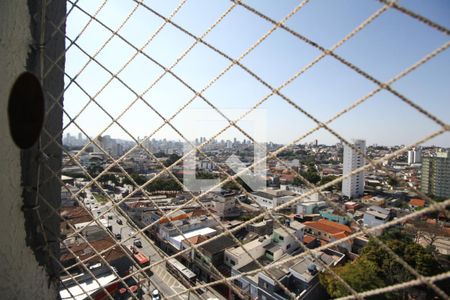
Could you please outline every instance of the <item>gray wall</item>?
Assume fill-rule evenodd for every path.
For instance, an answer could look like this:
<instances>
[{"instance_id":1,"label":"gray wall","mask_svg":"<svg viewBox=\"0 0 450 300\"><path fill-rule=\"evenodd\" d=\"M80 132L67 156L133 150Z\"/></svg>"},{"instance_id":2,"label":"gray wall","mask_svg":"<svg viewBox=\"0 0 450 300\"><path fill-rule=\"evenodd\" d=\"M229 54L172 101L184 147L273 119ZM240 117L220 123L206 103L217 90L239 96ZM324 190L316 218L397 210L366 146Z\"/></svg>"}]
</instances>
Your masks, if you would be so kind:
<instances>
[{"instance_id":1,"label":"gray wall","mask_svg":"<svg viewBox=\"0 0 450 300\"><path fill-rule=\"evenodd\" d=\"M0 235L0 299L57 299L57 275L59 271L57 265L48 256L49 250L58 258L59 218L51 214L44 204L35 202L36 198L38 154L38 146L36 145L28 150L21 150L15 146L10 136L7 114L7 108L10 89L18 75L25 71L30 71L39 77L41 67L39 52L40 22L41 2L32 0L16 0L12 1L0 1L0 173L0 227L2 231ZM40 193L47 198L55 209L59 206L60 188L58 180L49 176L49 172L41 166L40 176L46 181L40 187ZM62 33L50 38L49 32L54 30L47 24L44 29L47 36L45 48L49 56L54 58L64 52L64 39ZM63 78L61 70L55 68L44 83L44 90L59 95L63 88ZM46 129L56 135L62 125L61 109L57 108L52 110L45 122ZM47 18L57 23L61 21L65 13L65 1L54 1L47 9ZM50 158L45 163L58 172L61 162L61 151L53 144L45 151ZM44 231L49 243L44 242L43 235L36 218L36 211L46 218ZM35 206L39 204L37 210L23 210L24 206ZM42 143L47 143L48 138L43 134ZM51 100L45 95L47 108ZM64 58L58 64L64 68ZM26 185L30 187L26 192L22 187ZM49 65L47 60L42 70Z\"/></svg>"}]
</instances>

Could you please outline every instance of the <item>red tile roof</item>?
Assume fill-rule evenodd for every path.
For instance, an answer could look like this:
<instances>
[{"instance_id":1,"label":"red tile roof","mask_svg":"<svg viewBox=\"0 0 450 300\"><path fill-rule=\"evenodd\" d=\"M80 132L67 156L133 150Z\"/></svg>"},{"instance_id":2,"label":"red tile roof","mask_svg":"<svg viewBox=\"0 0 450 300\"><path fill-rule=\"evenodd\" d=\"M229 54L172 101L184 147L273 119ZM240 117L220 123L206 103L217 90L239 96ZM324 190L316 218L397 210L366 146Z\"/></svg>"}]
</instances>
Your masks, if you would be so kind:
<instances>
[{"instance_id":1,"label":"red tile roof","mask_svg":"<svg viewBox=\"0 0 450 300\"><path fill-rule=\"evenodd\" d=\"M327 219L320 219L317 221L308 221L303 224L307 226L321 231L326 232L332 235L335 234L345 232L351 233L353 231L348 226L334 222L326 220Z\"/></svg>"},{"instance_id":2,"label":"red tile roof","mask_svg":"<svg viewBox=\"0 0 450 300\"><path fill-rule=\"evenodd\" d=\"M66 222L68 222L72 224L75 224L87 222L92 220L92 218L85 208L77 206L78 207L65 207L60 210L60 216L66 220Z\"/></svg>"},{"instance_id":3,"label":"red tile roof","mask_svg":"<svg viewBox=\"0 0 450 300\"><path fill-rule=\"evenodd\" d=\"M347 234L344 232L341 232L337 233L332 235L332 236L337 239L339 239L347 237Z\"/></svg>"},{"instance_id":4,"label":"red tile roof","mask_svg":"<svg viewBox=\"0 0 450 300\"><path fill-rule=\"evenodd\" d=\"M409 204L413 206L420 207L424 207L425 205L425 200L416 198L414 198L410 200Z\"/></svg>"},{"instance_id":5,"label":"red tile roof","mask_svg":"<svg viewBox=\"0 0 450 300\"><path fill-rule=\"evenodd\" d=\"M314 241L315 241L316 238L313 236L305 234L303 240L304 244L308 244Z\"/></svg>"},{"instance_id":6,"label":"red tile roof","mask_svg":"<svg viewBox=\"0 0 450 300\"><path fill-rule=\"evenodd\" d=\"M188 245L195 245L200 243L209 239L209 238L203 235L197 235L190 238L182 240Z\"/></svg>"},{"instance_id":7,"label":"red tile roof","mask_svg":"<svg viewBox=\"0 0 450 300\"><path fill-rule=\"evenodd\" d=\"M62 249L60 257L60 262L64 263L74 258L74 254L80 259L83 260L88 259L90 263L99 262L103 261L97 256L92 248L99 252L109 248L117 244L109 237L104 239L90 242L91 243L82 243L78 245L77 244L67 246L72 250L73 254L69 251L65 249ZM123 250L120 246L116 246L106 252L102 255L108 262L112 262L117 259L126 255Z\"/></svg>"}]
</instances>

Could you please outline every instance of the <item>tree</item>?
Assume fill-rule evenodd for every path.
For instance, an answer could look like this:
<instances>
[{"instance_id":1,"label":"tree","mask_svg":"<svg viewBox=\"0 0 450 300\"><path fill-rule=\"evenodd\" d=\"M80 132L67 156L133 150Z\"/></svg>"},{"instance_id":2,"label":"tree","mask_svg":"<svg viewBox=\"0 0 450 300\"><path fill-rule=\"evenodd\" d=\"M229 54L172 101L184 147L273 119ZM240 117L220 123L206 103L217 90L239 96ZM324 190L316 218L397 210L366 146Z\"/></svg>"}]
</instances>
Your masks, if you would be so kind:
<instances>
[{"instance_id":1,"label":"tree","mask_svg":"<svg viewBox=\"0 0 450 300\"><path fill-rule=\"evenodd\" d=\"M389 177L387 181L390 186L395 187L399 186L400 183L398 179L391 177Z\"/></svg>"},{"instance_id":2,"label":"tree","mask_svg":"<svg viewBox=\"0 0 450 300\"><path fill-rule=\"evenodd\" d=\"M134 181L135 182L139 185L142 185L148 180L143 176L139 174L133 173L129 175ZM124 177L123 182L125 184L127 184L134 185L134 184L128 177Z\"/></svg>"},{"instance_id":3,"label":"tree","mask_svg":"<svg viewBox=\"0 0 450 300\"><path fill-rule=\"evenodd\" d=\"M240 190L240 187L233 181L231 180L227 182L222 186L222 189L227 190ZM253 190L239 177L237 177L236 180L240 185L242 187L248 192L253 192Z\"/></svg>"},{"instance_id":4,"label":"tree","mask_svg":"<svg viewBox=\"0 0 450 300\"><path fill-rule=\"evenodd\" d=\"M118 185L119 183L119 181L115 174L104 174L99 178L99 182L102 182L100 183L105 184L109 182L110 180L114 185Z\"/></svg>"},{"instance_id":5,"label":"tree","mask_svg":"<svg viewBox=\"0 0 450 300\"><path fill-rule=\"evenodd\" d=\"M159 191L178 191L182 190L182 187L172 178L165 179L157 178L157 179L153 181L149 184L146 186L146 190L150 192Z\"/></svg>"},{"instance_id":6,"label":"tree","mask_svg":"<svg viewBox=\"0 0 450 300\"><path fill-rule=\"evenodd\" d=\"M201 171L196 173L196 178L199 179L214 179L218 178L218 176L214 174L207 172Z\"/></svg>"},{"instance_id":7,"label":"tree","mask_svg":"<svg viewBox=\"0 0 450 300\"><path fill-rule=\"evenodd\" d=\"M353 262L342 267L334 268L335 272L357 291L360 292L370 289L387 286L411 280L416 278L411 274L386 251L379 246L374 240L370 240L368 244L364 247L359 258ZM411 236L398 229L394 229L386 232L380 239L395 253L408 263L408 264L422 275L427 276L433 276L443 271L439 263L434 257L430 249L426 249L414 242ZM331 297L338 297L350 294L348 291L341 283L337 283L330 274L325 273L320 275L320 280ZM406 299L417 292L417 288L411 288L378 296L377 299Z\"/></svg>"},{"instance_id":8,"label":"tree","mask_svg":"<svg viewBox=\"0 0 450 300\"><path fill-rule=\"evenodd\" d=\"M99 164L92 164L87 167L87 170L90 175L91 176L95 178L97 176L105 169Z\"/></svg>"},{"instance_id":9,"label":"tree","mask_svg":"<svg viewBox=\"0 0 450 300\"><path fill-rule=\"evenodd\" d=\"M301 177L302 176L311 183L315 185L317 183L321 180L321 178L319 174L317 173L316 169L312 166L310 166L306 172L300 172Z\"/></svg>"},{"instance_id":10,"label":"tree","mask_svg":"<svg viewBox=\"0 0 450 300\"><path fill-rule=\"evenodd\" d=\"M438 238L447 235L446 229L442 226L435 219L435 222L428 222L424 220L419 218L420 219L415 219L409 222L409 224L405 225L405 230L410 233L414 238L415 243L421 243L426 245L432 247Z\"/></svg>"},{"instance_id":11,"label":"tree","mask_svg":"<svg viewBox=\"0 0 450 300\"><path fill-rule=\"evenodd\" d=\"M319 185L323 185L328 183L338 178L338 176L330 175L322 177L319 183ZM334 189L339 190L341 190L342 186L342 182L339 182L334 185L327 188L328 189L325 189L330 191Z\"/></svg>"},{"instance_id":12,"label":"tree","mask_svg":"<svg viewBox=\"0 0 450 300\"><path fill-rule=\"evenodd\" d=\"M182 157L176 154L171 154L166 160L164 163L165 166L167 167L171 165L181 158Z\"/></svg>"},{"instance_id":13,"label":"tree","mask_svg":"<svg viewBox=\"0 0 450 300\"><path fill-rule=\"evenodd\" d=\"M349 263L341 267L336 268L334 271L357 292L361 292L372 289L378 288L384 286L384 282L379 276L380 270L376 263L364 258L361 258L352 263ZM321 284L326 288L329 295L333 298L343 297L349 294L348 289L339 281L329 273L324 273L319 276Z\"/></svg>"}]
</instances>

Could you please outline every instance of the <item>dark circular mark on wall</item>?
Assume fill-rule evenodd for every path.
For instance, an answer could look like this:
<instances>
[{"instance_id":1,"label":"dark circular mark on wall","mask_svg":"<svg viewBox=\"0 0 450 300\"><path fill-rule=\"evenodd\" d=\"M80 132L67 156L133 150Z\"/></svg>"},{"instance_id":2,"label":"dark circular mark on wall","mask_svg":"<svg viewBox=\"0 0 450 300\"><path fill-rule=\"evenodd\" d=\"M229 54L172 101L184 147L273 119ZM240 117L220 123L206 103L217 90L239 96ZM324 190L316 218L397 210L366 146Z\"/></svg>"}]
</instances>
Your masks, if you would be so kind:
<instances>
[{"instance_id":1,"label":"dark circular mark on wall","mask_svg":"<svg viewBox=\"0 0 450 300\"><path fill-rule=\"evenodd\" d=\"M38 78L30 72L23 72L16 80L11 90L8 105L8 113L10 132L13 140L18 147L22 149L27 149L34 145L39 137L43 125L44 117L44 112L45 108L43 92Z\"/></svg>"}]
</instances>

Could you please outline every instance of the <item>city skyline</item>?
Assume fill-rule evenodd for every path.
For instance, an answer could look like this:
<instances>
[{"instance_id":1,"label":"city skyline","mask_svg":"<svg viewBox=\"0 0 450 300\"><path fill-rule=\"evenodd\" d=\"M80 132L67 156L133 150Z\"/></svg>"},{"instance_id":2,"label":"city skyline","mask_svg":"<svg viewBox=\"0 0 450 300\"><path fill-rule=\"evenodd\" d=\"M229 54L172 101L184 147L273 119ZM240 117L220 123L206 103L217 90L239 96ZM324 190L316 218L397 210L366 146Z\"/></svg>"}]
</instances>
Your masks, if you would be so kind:
<instances>
[{"instance_id":1,"label":"city skyline","mask_svg":"<svg viewBox=\"0 0 450 300\"><path fill-rule=\"evenodd\" d=\"M299 143L292 144L292 146L296 145L300 145L315 144L317 140L318 145L331 146L338 144L342 144L342 142L338 140L334 143L323 143L317 139L312 140L305 140ZM162 137L164 138L157 138L147 139L148 142L155 141L161 141L165 140L169 142L185 143L186 141L179 139L172 139ZM215 139L216 142L227 141L236 141L241 143L244 141L253 142L247 138L240 139L236 137L230 137L232 138ZM367 146L371 146L375 147L378 146L384 146L388 147L405 146L404 144L397 144L389 145L377 143L368 143ZM424 143L426 144L415 146L418 147L428 147L449 148L449 146L445 146L434 144L428 143ZM76 133L69 132L65 132L63 138L64 140L67 136L67 134L74 138L78 138L80 132ZM117 140L134 143L135 142L131 139L110 136L110 138ZM267 141L266 143L270 144L279 145L285 145L287 144L272 142L274 141ZM204 138L206 137L198 136L198 137L188 141L194 142L198 139ZM349 140L349 143L352 143L352 140L358 140L363 138L357 137ZM147 137L135 137L141 141ZM86 140L86 136L82 134L82 140ZM90 139L94 140L95 136L91 136Z\"/></svg>"},{"instance_id":2,"label":"city skyline","mask_svg":"<svg viewBox=\"0 0 450 300\"><path fill-rule=\"evenodd\" d=\"M448 37L396 11L388 11L334 52L383 82L393 77L445 43ZM426 117L386 91L382 91L330 124L330 128L349 141L354 138L363 138L370 144L410 144L436 131L439 127ZM373 90L375 85L331 57L326 57L281 91L293 102L319 120L323 122ZM382 6L375 1L348 1L345 5L318 1L306 5L285 24L322 46L330 47ZM243 59L242 63L272 86L277 87L321 54L317 49L307 45L281 29L277 29L270 36ZM450 93L449 86L450 52L444 51L409 75L394 84L393 88L445 122L449 120L446 111L450 110L450 103L445 99ZM115 118L136 98L130 90L115 79L99 94L95 96L111 76L97 64L92 61L65 93L65 110L74 117L90 98L76 85L78 84ZM231 57L237 58L273 26L237 6L204 40ZM235 65L203 94L219 111L230 108L249 109L271 91ZM316 124L278 96L272 96L260 106L268 112L267 139L277 143L287 144L314 128ZM198 44L172 71L198 92L228 65L228 61L202 44ZM194 93L168 73L143 98L167 119L192 97ZM143 51L167 68L195 41L168 24ZM201 35L231 3L224 1L202 3L193 1L186 4L172 20L197 35ZM140 53L118 76L137 94L143 93L163 71ZM164 122L140 99L118 122L135 137L148 135ZM119 32L129 38L132 43L141 47L162 21L140 7ZM134 53L133 49L116 37L96 57L99 63L106 64L111 72L116 73ZM92 102L75 122L91 136L97 136L112 120ZM405 5L446 26L450 24L447 16L450 9L448 2L436 1L431 4L420 1L407 1ZM76 42L88 53L94 54L109 37L110 33L93 21ZM209 105L197 98L173 120L172 124L188 138L199 135L191 125L191 109L203 109ZM133 3L115 3L108 3L100 12L97 18L116 29L122 21L123 12L133 10ZM290 0L278 5L268 2L248 2L277 21L282 18L298 4ZM71 46L66 53L66 72L74 77L88 59L76 46ZM68 19L67 34L72 40L89 18L75 7ZM325 144L333 144L339 140L323 128L306 138L304 142L317 139ZM182 139L173 129L166 125L156 134L154 138ZM428 141L425 145L450 146L450 132ZM155 4L155 9L165 15L177 5L173 0ZM128 139L129 136L115 124L103 134ZM203 129L207 138L228 124L219 118L218 125ZM98 7L99 1L80 2L81 7L92 14ZM222 134L224 140L243 135L231 127ZM319 30L318 22L326 23L328 30ZM76 126L70 125L65 132L77 132ZM210 13L193 18L202 9ZM253 26L244 26L251 21Z\"/></svg>"}]
</instances>

